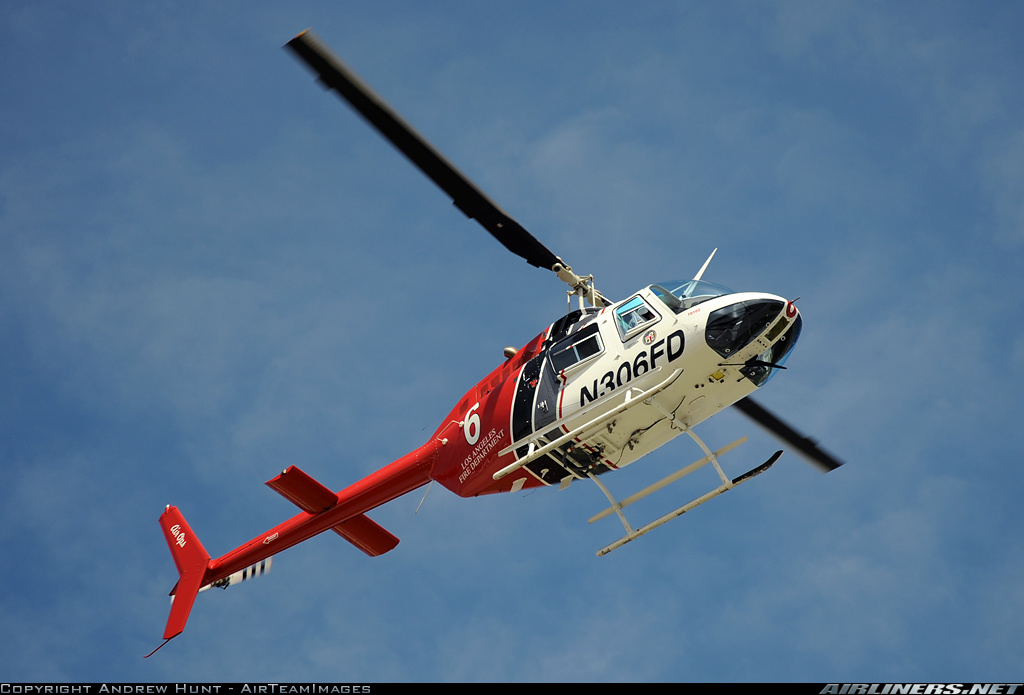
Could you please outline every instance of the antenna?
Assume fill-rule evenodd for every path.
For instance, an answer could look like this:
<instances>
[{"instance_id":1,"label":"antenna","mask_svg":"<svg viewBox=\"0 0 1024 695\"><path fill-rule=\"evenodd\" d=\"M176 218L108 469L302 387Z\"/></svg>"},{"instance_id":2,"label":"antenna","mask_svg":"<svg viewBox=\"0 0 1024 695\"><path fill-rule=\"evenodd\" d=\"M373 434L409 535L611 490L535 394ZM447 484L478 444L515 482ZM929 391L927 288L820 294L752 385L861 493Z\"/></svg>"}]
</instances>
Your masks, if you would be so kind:
<instances>
[{"instance_id":1,"label":"antenna","mask_svg":"<svg viewBox=\"0 0 1024 695\"><path fill-rule=\"evenodd\" d=\"M705 271L709 265L714 256L718 249L716 247L710 255L693 279L694 280L700 280Z\"/></svg>"}]
</instances>

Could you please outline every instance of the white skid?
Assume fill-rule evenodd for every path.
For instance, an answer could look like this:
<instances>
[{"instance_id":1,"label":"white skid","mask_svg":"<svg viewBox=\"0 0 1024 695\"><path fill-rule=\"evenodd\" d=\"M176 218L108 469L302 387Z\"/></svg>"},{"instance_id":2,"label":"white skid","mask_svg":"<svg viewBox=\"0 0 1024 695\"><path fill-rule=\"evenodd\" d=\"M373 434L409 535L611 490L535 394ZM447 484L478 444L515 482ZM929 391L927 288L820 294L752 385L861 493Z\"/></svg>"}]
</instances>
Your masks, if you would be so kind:
<instances>
[{"instance_id":1,"label":"white skid","mask_svg":"<svg viewBox=\"0 0 1024 695\"><path fill-rule=\"evenodd\" d=\"M661 525L665 524L716 497L724 492L765 472L777 461L782 452L777 450L768 461L736 478L729 479L718 463L718 455L731 450L747 440L744 436L714 452L692 430L687 429L686 433L696 442L705 453L705 457L628 497L622 502L618 502L596 476L590 476L611 503L611 507L590 519L592 522L615 513L626 528L626 535L598 551L598 557L605 555ZM631 505L651 493L662 488L705 465L710 462L715 465L715 469L722 481L721 485L677 509L637 529L633 528L623 512L623 508Z\"/></svg>"},{"instance_id":2,"label":"white skid","mask_svg":"<svg viewBox=\"0 0 1024 695\"><path fill-rule=\"evenodd\" d=\"M648 524L636 530L631 530L623 537L597 552L597 556L602 556L662 525L732 488L758 475L768 469L781 455L783 451L777 451L768 461L747 473L732 480L728 480L715 489Z\"/></svg>"},{"instance_id":3,"label":"white skid","mask_svg":"<svg viewBox=\"0 0 1024 695\"><path fill-rule=\"evenodd\" d=\"M646 497L702 467L712 460L706 456L689 465L617 503L590 518L587 523L592 523L608 516ZM715 451L713 456L718 457L732 450L749 439L745 436Z\"/></svg>"}]
</instances>

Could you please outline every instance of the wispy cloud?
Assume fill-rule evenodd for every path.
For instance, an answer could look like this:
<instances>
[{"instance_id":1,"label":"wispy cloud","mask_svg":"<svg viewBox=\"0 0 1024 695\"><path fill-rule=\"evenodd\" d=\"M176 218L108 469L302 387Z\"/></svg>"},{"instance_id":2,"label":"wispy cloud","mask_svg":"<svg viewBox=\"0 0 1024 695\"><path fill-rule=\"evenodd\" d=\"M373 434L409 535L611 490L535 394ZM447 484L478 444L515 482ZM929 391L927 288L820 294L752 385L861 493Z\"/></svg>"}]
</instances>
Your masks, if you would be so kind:
<instances>
[{"instance_id":1,"label":"wispy cloud","mask_svg":"<svg viewBox=\"0 0 1024 695\"><path fill-rule=\"evenodd\" d=\"M445 11L397 1L225 11L20 4L0 12L0 137L0 455L8 481L0 491L1 661L10 680L337 680L414 681L997 680L1015 677L1021 615L1016 406L1021 377L1021 110L1020 11L1013 7L871 6L836 3L605 6L570 3L503 8L450 3ZM504 207L613 297L655 280L692 274L714 246L722 247L707 277L738 287L800 296L806 328L787 370L764 389L762 400L849 464L821 477L788 454L764 477L601 559L593 553L622 531L615 519L585 524L606 502L594 486L465 501L434 485L418 513L421 492L372 513L403 540L395 552L371 560L336 538L321 537L281 555L267 578L200 597L186 633L147 662L140 657L158 644L175 572L155 522L164 504L178 503L210 552L222 553L295 512L261 483L294 462L337 489L421 444L466 389L501 360L501 348L527 342L566 307L560 283L508 255L280 49L281 43L311 24ZM777 448L739 415L726 412L700 427L711 443L752 436L725 464L739 472ZM625 494L699 456L686 442L671 444L607 483ZM715 483L695 475L634 510L638 518L665 513Z\"/></svg>"}]
</instances>

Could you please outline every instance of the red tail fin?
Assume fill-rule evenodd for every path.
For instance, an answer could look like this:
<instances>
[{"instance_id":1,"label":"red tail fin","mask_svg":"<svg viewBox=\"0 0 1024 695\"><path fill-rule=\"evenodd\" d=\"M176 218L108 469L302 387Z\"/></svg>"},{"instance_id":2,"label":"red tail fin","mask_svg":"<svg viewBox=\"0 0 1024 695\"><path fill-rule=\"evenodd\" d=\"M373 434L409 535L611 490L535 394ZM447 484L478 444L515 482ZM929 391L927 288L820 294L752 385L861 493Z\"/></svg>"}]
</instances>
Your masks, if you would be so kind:
<instances>
[{"instance_id":1,"label":"red tail fin","mask_svg":"<svg viewBox=\"0 0 1024 695\"><path fill-rule=\"evenodd\" d=\"M210 562L210 557L177 508L169 505L160 518L160 523L180 576L178 583L173 591L174 597L164 636L167 641L183 631L196 597L201 587Z\"/></svg>"}]
</instances>

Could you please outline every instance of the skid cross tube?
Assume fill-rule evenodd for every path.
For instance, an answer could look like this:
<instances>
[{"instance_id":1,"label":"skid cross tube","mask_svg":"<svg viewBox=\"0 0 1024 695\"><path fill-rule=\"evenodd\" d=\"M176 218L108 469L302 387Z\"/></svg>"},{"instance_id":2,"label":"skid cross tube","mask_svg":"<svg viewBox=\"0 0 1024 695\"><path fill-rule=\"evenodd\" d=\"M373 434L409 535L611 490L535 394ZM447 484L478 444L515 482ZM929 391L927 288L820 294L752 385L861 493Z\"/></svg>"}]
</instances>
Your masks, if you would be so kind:
<instances>
[{"instance_id":1,"label":"skid cross tube","mask_svg":"<svg viewBox=\"0 0 1024 695\"><path fill-rule=\"evenodd\" d=\"M612 507L607 508L589 519L587 523L592 523L611 515L663 488L702 467L710 460L706 456L636 493L619 501L614 500L602 484L601 485L596 477L590 476L601 488L612 503ZM715 451L715 456L721 456L747 441L745 436ZM627 525L627 534L631 530Z\"/></svg>"},{"instance_id":2,"label":"skid cross tube","mask_svg":"<svg viewBox=\"0 0 1024 695\"><path fill-rule=\"evenodd\" d=\"M627 530L627 534L618 540L598 551L597 556L603 556L610 552L685 513L732 488L755 477L769 468L776 462L783 452L778 450L769 460L752 470L732 480L727 480L720 486L637 530L631 530L623 515L619 513Z\"/></svg>"}]
</instances>

